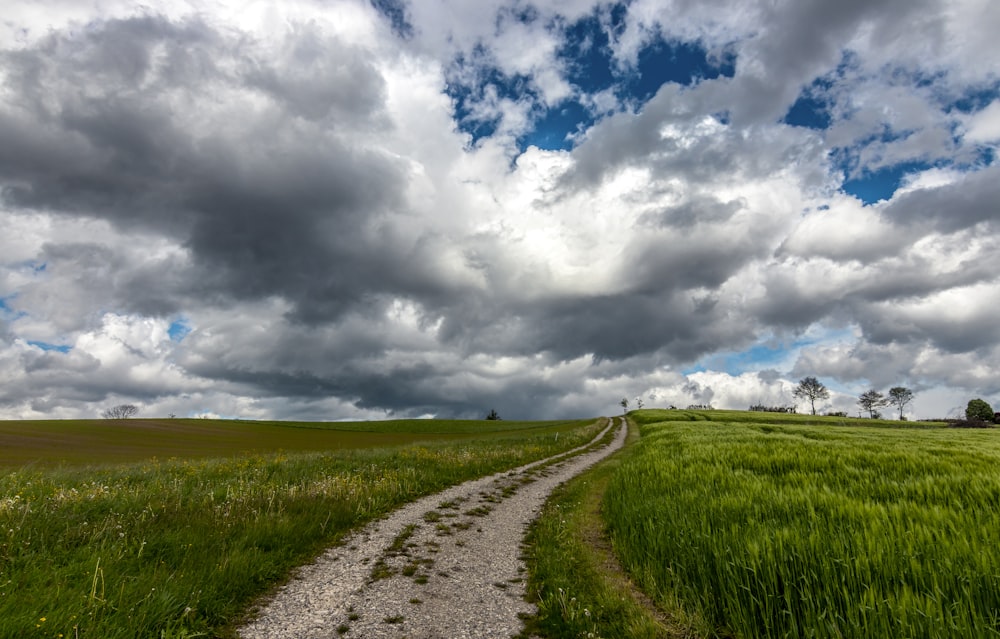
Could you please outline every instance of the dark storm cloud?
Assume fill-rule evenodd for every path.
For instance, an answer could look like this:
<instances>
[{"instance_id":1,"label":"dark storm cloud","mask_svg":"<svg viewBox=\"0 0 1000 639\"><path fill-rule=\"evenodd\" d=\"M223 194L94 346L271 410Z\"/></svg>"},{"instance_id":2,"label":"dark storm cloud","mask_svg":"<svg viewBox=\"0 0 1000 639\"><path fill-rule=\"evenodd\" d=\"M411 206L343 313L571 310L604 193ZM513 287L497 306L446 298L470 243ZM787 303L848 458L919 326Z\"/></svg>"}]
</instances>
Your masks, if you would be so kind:
<instances>
[{"instance_id":1,"label":"dark storm cloud","mask_svg":"<svg viewBox=\"0 0 1000 639\"><path fill-rule=\"evenodd\" d=\"M334 127L368 126L372 115L382 111L385 99L385 83L363 52L344 45L310 25L298 26L287 38L278 61L256 58L244 76L251 85L261 89L286 108L288 112L308 120L329 119Z\"/></svg>"},{"instance_id":2,"label":"dark storm cloud","mask_svg":"<svg viewBox=\"0 0 1000 639\"><path fill-rule=\"evenodd\" d=\"M884 305L861 309L856 316L867 340L876 345L928 343L945 353L967 353L981 349L986 349L1000 342L1000 326L990 308L982 308L958 321L951 311L943 305L920 312Z\"/></svg>"},{"instance_id":3,"label":"dark storm cloud","mask_svg":"<svg viewBox=\"0 0 1000 639\"><path fill-rule=\"evenodd\" d=\"M362 52L308 26L290 32L275 59L268 59L245 40L216 33L196 20L176 24L164 18L148 17L96 23L79 35L54 34L38 47L4 55L12 101L0 107L0 187L7 206L105 219L120 228L168 233L191 253L189 263L162 262L162 282L150 271L114 278L123 288L112 291L123 307L160 315L176 311L186 299L254 299L277 294L293 303L292 316L312 323L338 317L355 304L371 304L381 295L417 293L447 294L420 262L435 256L422 253L420 237L396 239L382 232L388 217L406 213L401 194L407 179L403 164L367 143L364 137L390 126L381 111L385 98L384 80ZM122 267L109 255L103 267L112 271ZM80 250L50 246L52 253Z\"/></svg>"},{"instance_id":4,"label":"dark storm cloud","mask_svg":"<svg viewBox=\"0 0 1000 639\"><path fill-rule=\"evenodd\" d=\"M735 213L746 207L745 201L733 200L724 202L714 197L699 195L680 205L665 207L655 212L644 213L640 218L638 222L656 227L671 227L681 229L686 229L701 223L717 224L729 221Z\"/></svg>"},{"instance_id":5,"label":"dark storm cloud","mask_svg":"<svg viewBox=\"0 0 1000 639\"><path fill-rule=\"evenodd\" d=\"M958 135L963 117L948 112L935 95L960 93L934 58L923 77L910 50L930 51L947 6L903 0L727 4L685 2L621 5L600 62L636 76L657 41L673 52L734 51L735 76L688 77L632 96L623 75L616 94L591 94L570 72L578 60L559 41L565 4L537 5L538 21L497 23L494 16L520 14L477 3L338 3L214 13L212 7L184 20L156 16L111 20L97 16L0 46L0 133L0 215L16 232L0 239L10 263L0 262L0 318L13 334L0 334L0 404L72 416L113 398L158 404L162 412L204 412L318 418L387 414L480 417L493 407L508 419L612 410L620 397L651 394L705 403L747 397L790 371L753 375L763 339L820 334L763 359L768 366L806 352L792 373L862 377L884 351L895 353L880 380L939 355L952 360L924 370L929 379L948 379L947 368L966 367L963 384L979 384L1000 338L988 304L961 295L996 295L998 167L956 178L978 157ZM965 154L921 181L956 179L955 185L914 190L889 203L854 209L841 188L843 169L861 173L902 157ZM523 141L544 133L533 109L549 98L576 135L568 152L525 151ZM809 85L828 113L826 131L790 126L781 119ZM508 77L495 95L464 101L446 86L455 59L477 86ZM680 374L692 361L747 367L743 374ZM482 116L493 123L464 138L462 121ZM601 106L598 116L577 115L561 101ZM838 339L861 335L851 353ZM979 73L952 59L956 72Z\"/></svg>"},{"instance_id":6,"label":"dark storm cloud","mask_svg":"<svg viewBox=\"0 0 1000 639\"><path fill-rule=\"evenodd\" d=\"M576 375L567 380L554 381L546 378L543 368L554 361L552 357L538 357L531 368L512 377L482 367L482 360L473 360L435 344L423 344L434 351L395 352L402 346L388 334L389 327L375 322L359 332L346 336L332 334L321 328L298 326L268 332L268 340L256 343L248 331L235 332L231 341L209 343L199 336L192 336L189 354L180 360L189 372L220 383L240 385L257 396L316 402L329 397L337 397L359 408L383 411L390 415L402 417L435 414L443 417L482 418L490 408L497 408L505 418L527 418L556 414L554 407L566 393L582 389L584 379Z\"/></svg>"},{"instance_id":7,"label":"dark storm cloud","mask_svg":"<svg viewBox=\"0 0 1000 639\"><path fill-rule=\"evenodd\" d=\"M96 24L73 37L55 33L35 48L3 53L2 61L7 72L7 102L0 111L0 183L4 199L14 206L105 216L121 224L173 227L184 212L178 205L179 190L190 176L188 163L196 133L183 131L167 98L171 92L203 89L220 77L209 52L219 44L209 31L196 23L174 24L162 19L144 18ZM164 51L153 65L153 49Z\"/></svg>"},{"instance_id":8,"label":"dark storm cloud","mask_svg":"<svg viewBox=\"0 0 1000 639\"><path fill-rule=\"evenodd\" d=\"M502 316L492 319L481 317L473 321L458 312L446 316L439 333L444 344L461 344L467 351L521 356L544 352L560 362L590 355L596 360L620 360L654 354L668 362L690 361L718 347L720 340L739 339L747 335L740 327L732 325L713 297L665 287L657 292L630 291L600 296L559 297L504 308Z\"/></svg>"},{"instance_id":9,"label":"dark storm cloud","mask_svg":"<svg viewBox=\"0 0 1000 639\"><path fill-rule=\"evenodd\" d=\"M918 226L927 226L936 231L944 233L953 233L985 222L995 231L1000 223L1000 166L994 165L970 174L958 181L941 187L915 190L902 195L884 209L883 214L888 220L901 227Z\"/></svg>"}]
</instances>

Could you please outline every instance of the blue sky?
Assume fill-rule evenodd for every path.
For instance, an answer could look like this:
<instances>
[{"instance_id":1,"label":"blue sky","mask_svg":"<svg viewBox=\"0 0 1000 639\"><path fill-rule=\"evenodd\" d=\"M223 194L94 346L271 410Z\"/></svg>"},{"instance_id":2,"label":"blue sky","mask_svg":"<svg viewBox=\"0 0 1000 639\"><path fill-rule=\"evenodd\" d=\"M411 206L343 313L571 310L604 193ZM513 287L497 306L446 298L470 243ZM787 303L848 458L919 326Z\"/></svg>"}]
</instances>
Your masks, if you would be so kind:
<instances>
[{"instance_id":1,"label":"blue sky","mask_svg":"<svg viewBox=\"0 0 1000 639\"><path fill-rule=\"evenodd\" d=\"M140 404L145 414L337 419L407 416L477 417L495 408L505 417L562 417L608 413L625 396L676 405L786 403L797 379L816 375L836 391L825 409L854 411L861 391L904 384L918 392L911 417L954 416L972 396L1000 403L993 364L1000 355L997 323L1000 177L999 4L986 0L847 3L752 0L736 5L665 0L533 2L266 1L243 7L173 0L143 5L114 0L95 6L44 1L12 3L0 28L0 257L0 417L86 417L120 401Z\"/></svg>"}]
</instances>

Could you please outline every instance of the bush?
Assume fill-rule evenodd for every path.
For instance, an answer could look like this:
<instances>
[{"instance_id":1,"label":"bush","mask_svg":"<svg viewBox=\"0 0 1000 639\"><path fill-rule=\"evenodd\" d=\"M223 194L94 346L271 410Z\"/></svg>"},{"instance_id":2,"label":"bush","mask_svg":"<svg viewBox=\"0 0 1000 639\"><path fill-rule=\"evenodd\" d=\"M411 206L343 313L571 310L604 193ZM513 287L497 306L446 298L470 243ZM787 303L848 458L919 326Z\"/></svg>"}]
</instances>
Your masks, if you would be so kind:
<instances>
[{"instance_id":1,"label":"bush","mask_svg":"<svg viewBox=\"0 0 1000 639\"><path fill-rule=\"evenodd\" d=\"M984 400L978 398L969 401L966 410L966 419L970 421L977 421L994 422L994 412L992 407Z\"/></svg>"},{"instance_id":2,"label":"bush","mask_svg":"<svg viewBox=\"0 0 1000 639\"><path fill-rule=\"evenodd\" d=\"M789 413L793 414L796 413L796 408L794 405L784 406L769 406L761 404L757 404L749 406L749 410L753 412Z\"/></svg>"},{"instance_id":3,"label":"bush","mask_svg":"<svg viewBox=\"0 0 1000 639\"><path fill-rule=\"evenodd\" d=\"M975 420L948 420L949 426L952 428L990 428L994 427L993 421L988 421L973 419Z\"/></svg>"}]
</instances>

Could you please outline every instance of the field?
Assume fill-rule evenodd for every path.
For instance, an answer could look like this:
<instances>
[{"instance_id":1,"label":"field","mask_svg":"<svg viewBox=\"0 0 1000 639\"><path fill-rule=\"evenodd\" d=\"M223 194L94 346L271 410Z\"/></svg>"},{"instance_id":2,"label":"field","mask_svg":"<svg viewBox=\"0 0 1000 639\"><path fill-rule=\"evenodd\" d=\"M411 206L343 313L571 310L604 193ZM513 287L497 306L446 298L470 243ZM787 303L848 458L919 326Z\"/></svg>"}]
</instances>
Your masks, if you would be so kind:
<instances>
[{"instance_id":1,"label":"field","mask_svg":"<svg viewBox=\"0 0 1000 639\"><path fill-rule=\"evenodd\" d=\"M631 414L641 427L642 439L626 453L607 485L603 506L612 541L622 564L660 607L692 622L699 635L754 638L998 637L1000 630L1000 439L996 430L973 431L930 427L899 427L902 423L723 411L637 411Z\"/></svg>"},{"instance_id":2,"label":"field","mask_svg":"<svg viewBox=\"0 0 1000 639\"><path fill-rule=\"evenodd\" d=\"M184 459L220 457L243 453L344 450L409 444L420 442L469 440L487 434L492 437L517 436L524 430L554 433L572 426L572 422L519 422L472 420L392 420L372 422L274 422L191 419L130 419L126 420L60 420L0 421L0 467L88 465L144 461L155 457L159 459L179 458Z\"/></svg>"},{"instance_id":3,"label":"field","mask_svg":"<svg viewBox=\"0 0 1000 639\"><path fill-rule=\"evenodd\" d=\"M127 422L9 422L0 426L7 471L0 479L0 637L162 637L228 636L254 599L348 531L415 498L471 478L505 469L581 445L597 433L599 422L393 422L358 424L267 424L197 420L131 420ZM93 466L96 461L142 460L127 464Z\"/></svg>"}]
</instances>

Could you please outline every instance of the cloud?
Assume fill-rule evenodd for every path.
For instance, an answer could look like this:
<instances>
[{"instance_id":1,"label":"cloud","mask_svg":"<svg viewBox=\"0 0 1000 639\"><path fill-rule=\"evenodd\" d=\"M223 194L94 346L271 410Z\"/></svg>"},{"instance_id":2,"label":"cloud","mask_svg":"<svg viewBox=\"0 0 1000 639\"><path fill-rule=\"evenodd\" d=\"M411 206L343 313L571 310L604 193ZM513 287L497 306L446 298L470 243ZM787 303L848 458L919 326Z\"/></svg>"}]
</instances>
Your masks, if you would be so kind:
<instances>
[{"instance_id":1,"label":"cloud","mask_svg":"<svg viewBox=\"0 0 1000 639\"><path fill-rule=\"evenodd\" d=\"M991 325L988 301L997 295L995 116L997 87L990 39L999 14L988 1L746 3L735 9L714 2L548 3L320 3L305 1L232 8L171 3L149 12L122 2L93 7L15 2L0 33L0 194L0 294L1 414L9 416L90 416L121 399L164 413L264 417L335 418L404 415L551 417L608 413L622 396L742 408L754 402L777 403L798 376L818 375L837 383L836 407L864 385L909 383L951 406L959 393L997 394L987 370L1000 338ZM894 179L883 202L866 202L844 191L845 181L883 179ZM784 116L804 94L820 112L812 129ZM172 340L169 327L182 318L191 331ZM697 368L721 360L725 371Z\"/></svg>"}]
</instances>

